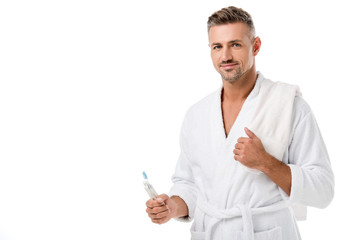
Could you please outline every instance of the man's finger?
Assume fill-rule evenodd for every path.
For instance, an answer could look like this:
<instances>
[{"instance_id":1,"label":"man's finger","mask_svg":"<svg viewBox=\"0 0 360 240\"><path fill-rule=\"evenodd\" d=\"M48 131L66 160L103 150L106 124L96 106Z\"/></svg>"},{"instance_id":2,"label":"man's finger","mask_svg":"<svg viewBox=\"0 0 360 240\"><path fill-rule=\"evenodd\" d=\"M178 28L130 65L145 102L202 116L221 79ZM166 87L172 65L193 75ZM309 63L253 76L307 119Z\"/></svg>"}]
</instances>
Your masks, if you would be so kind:
<instances>
[{"instance_id":1,"label":"man's finger","mask_svg":"<svg viewBox=\"0 0 360 240\"><path fill-rule=\"evenodd\" d=\"M169 197L169 196L165 194L163 194L159 195L156 199L157 202L159 203L163 203L170 198Z\"/></svg>"},{"instance_id":2,"label":"man's finger","mask_svg":"<svg viewBox=\"0 0 360 240\"><path fill-rule=\"evenodd\" d=\"M153 208L163 206L165 205L163 201L159 201L151 199L146 202L146 206L149 208Z\"/></svg>"},{"instance_id":3,"label":"man's finger","mask_svg":"<svg viewBox=\"0 0 360 240\"><path fill-rule=\"evenodd\" d=\"M243 143L236 143L235 145L235 149L242 149L244 145Z\"/></svg>"},{"instance_id":4,"label":"man's finger","mask_svg":"<svg viewBox=\"0 0 360 240\"><path fill-rule=\"evenodd\" d=\"M234 149L233 152L235 155L240 155L241 154L241 150L237 149Z\"/></svg>"},{"instance_id":5,"label":"man's finger","mask_svg":"<svg viewBox=\"0 0 360 240\"><path fill-rule=\"evenodd\" d=\"M166 223L168 220L165 216L164 218L158 219L151 219L153 223L160 224Z\"/></svg>"},{"instance_id":6,"label":"man's finger","mask_svg":"<svg viewBox=\"0 0 360 240\"><path fill-rule=\"evenodd\" d=\"M155 199L150 199L146 202L146 206L150 208L158 207L161 206L165 205L165 201L169 199L169 198L166 194L162 194L160 195Z\"/></svg>"},{"instance_id":7,"label":"man's finger","mask_svg":"<svg viewBox=\"0 0 360 240\"><path fill-rule=\"evenodd\" d=\"M146 209L146 212L152 214L156 214L162 212L168 211L168 207L165 205L163 205L159 207L149 208Z\"/></svg>"},{"instance_id":8,"label":"man's finger","mask_svg":"<svg viewBox=\"0 0 360 240\"><path fill-rule=\"evenodd\" d=\"M245 132L250 139L253 139L258 137L250 130L246 127L245 128Z\"/></svg>"},{"instance_id":9,"label":"man's finger","mask_svg":"<svg viewBox=\"0 0 360 240\"><path fill-rule=\"evenodd\" d=\"M148 214L151 219L161 219L168 216L169 214L169 213L167 210L165 211L154 214L150 213Z\"/></svg>"},{"instance_id":10,"label":"man's finger","mask_svg":"<svg viewBox=\"0 0 360 240\"><path fill-rule=\"evenodd\" d=\"M249 138L243 137L239 137L241 138L238 138L237 142L240 143L244 143L249 141Z\"/></svg>"}]
</instances>

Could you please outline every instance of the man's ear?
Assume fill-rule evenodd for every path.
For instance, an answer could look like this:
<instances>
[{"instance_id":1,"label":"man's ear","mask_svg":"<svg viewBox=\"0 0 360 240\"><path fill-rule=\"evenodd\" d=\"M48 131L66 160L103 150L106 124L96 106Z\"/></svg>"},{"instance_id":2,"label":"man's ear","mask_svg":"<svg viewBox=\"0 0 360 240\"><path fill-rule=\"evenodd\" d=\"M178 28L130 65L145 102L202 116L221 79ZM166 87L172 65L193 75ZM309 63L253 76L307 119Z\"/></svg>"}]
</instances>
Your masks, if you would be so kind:
<instances>
[{"instance_id":1,"label":"man's ear","mask_svg":"<svg viewBox=\"0 0 360 240\"><path fill-rule=\"evenodd\" d=\"M261 39L258 37L257 36L254 40L253 47L253 55L256 56L260 50L261 46Z\"/></svg>"}]
</instances>

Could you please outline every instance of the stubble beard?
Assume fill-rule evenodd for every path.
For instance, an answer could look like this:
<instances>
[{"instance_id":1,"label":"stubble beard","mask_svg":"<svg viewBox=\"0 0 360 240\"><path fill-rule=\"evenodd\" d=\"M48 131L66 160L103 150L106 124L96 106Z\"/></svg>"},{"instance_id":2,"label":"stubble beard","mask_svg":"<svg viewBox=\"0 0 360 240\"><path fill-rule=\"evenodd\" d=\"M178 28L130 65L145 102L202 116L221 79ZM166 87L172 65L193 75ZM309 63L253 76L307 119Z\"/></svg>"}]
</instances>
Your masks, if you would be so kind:
<instances>
[{"instance_id":1,"label":"stubble beard","mask_svg":"<svg viewBox=\"0 0 360 240\"><path fill-rule=\"evenodd\" d=\"M223 80L224 80L230 83L233 83L240 79L243 74L243 72L240 67L235 68L237 69L225 70L226 73L223 72L219 70L218 72L219 72ZM235 72L232 74L230 73ZM226 74L227 73L229 74Z\"/></svg>"}]
</instances>

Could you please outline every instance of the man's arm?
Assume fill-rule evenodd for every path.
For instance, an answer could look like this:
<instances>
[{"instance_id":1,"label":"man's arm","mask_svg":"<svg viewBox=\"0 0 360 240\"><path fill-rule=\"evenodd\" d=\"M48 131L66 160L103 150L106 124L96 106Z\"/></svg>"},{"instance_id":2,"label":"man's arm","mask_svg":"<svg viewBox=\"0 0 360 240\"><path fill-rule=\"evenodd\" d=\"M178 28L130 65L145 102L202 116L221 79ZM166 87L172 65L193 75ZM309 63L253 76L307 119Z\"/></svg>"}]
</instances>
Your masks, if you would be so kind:
<instances>
[{"instance_id":1,"label":"man's arm","mask_svg":"<svg viewBox=\"0 0 360 240\"><path fill-rule=\"evenodd\" d=\"M290 195L291 189L291 171L290 167L272 156L266 152L260 139L252 132L249 129L245 128L245 131L249 138L239 138L234 150L234 159L238 161L244 165L250 168L257 169L264 173L275 183L288 195Z\"/></svg>"},{"instance_id":2,"label":"man's arm","mask_svg":"<svg viewBox=\"0 0 360 240\"><path fill-rule=\"evenodd\" d=\"M291 171L290 167L269 154L267 154L268 156L264 158L263 165L259 166L258 170L262 171L264 173L276 184L289 196L290 196L291 190Z\"/></svg>"},{"instance_id":3,"label":"man's arm","mask_svg":"<svg viewBox=\"0 0 360 240\"><path fill-rule=\"evenodd\" d=\"M187 113L183 122L180 134L180 154L172 179L174 184L169 192L169 196L165 194L160 195L155 201L151 199L146 203L147 207L146 211L151 219L155 223L162 224L167 222L172 218L182 221L191 221L194 215L197 199L197 188L195 184L195 181L192 170L192 165L189 159L189 148L188 150L189 139L188 135L193 124L190 120L192 119L191 114L191 109Z\"/></svg>"},{"instance_id":4,"label":"man's arm","mask_svg":"<svg viewBox=\"0 0 360 240\"><path fill-rule=\"evenodd\" d=\"M157 199L153 200L154 199L149 199L146 203L147 208L146 211L152 222L159 224L162 224L167 222L172 218L177 218L184 217L188 216L188 208L184 200L177 196L173 196L169 198L167 194L161 194Z\"/></svg>"},{"instance_id":5,"label":"man's arm","mask_svg":"<svg viewBox=\"0 0 360 240\"><path fill-rule=\"evenodd\" d=\"M329 205L334 195L334 177L326 149L314 117L310 111L297 125L293 138L291 148L289 148L289 159L291 159L288 164L283 163L268 154L265 150L259 138L247 128L245 130L249 138L239 138L234 150L235 159L250 168L258 169L263 172L289 196L289 201L320 208L324 208Z\"/></svg>"}]
</instances>

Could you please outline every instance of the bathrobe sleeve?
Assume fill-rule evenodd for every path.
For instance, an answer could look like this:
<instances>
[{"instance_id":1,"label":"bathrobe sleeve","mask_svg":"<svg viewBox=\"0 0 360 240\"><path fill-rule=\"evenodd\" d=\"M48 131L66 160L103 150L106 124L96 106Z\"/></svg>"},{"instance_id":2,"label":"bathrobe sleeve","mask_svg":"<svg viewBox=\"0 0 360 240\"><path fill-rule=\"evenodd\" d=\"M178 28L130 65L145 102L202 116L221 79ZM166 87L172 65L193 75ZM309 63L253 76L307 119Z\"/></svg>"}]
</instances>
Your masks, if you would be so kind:
<instances>
[{"instance_id":1,"label":"bathrobe sleeve","mask_svg":"<svg viewBox=\"0 0 360 240\"><path fill-rule=\"evenodd\" d=\"M298 203L319 208L324 208L329 205L333 198L334 192L334 177L325 144L323 140L313 113L305 101L300 97L295 98L294 115L294 123L292 136L288 151L288 164L291 169L292 180L291 193L289 199L292 203Z\"/></svg>"},{"instance_id":2,"label":"bathrobe sleeve","mask_svg":"<svg viewBox=\"0 0 360 240\"><path fill-rule=\"evenodd\" d=\"M169 196L178 196L184 200L187 205L188 209L188 216L176 219L182 221L191 221L193 218L196 205L197 197L197 189L195 183L191 164L189 156L189 152L188 147L189 142L187 139L189 136L189 132L191 129L191 115L189 110L183 122L180 135L180 155L176 166L175 171L172 177L173 185L170 191Z\"/></svg>"}]
</instances>

